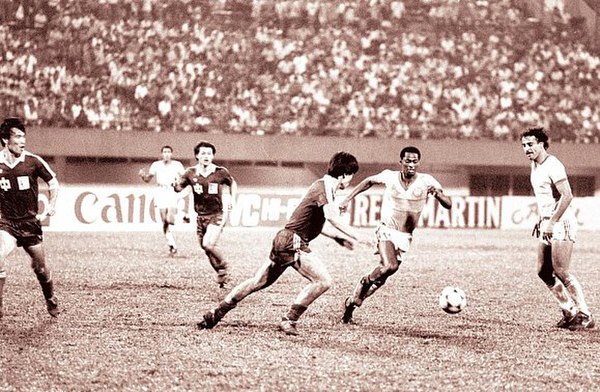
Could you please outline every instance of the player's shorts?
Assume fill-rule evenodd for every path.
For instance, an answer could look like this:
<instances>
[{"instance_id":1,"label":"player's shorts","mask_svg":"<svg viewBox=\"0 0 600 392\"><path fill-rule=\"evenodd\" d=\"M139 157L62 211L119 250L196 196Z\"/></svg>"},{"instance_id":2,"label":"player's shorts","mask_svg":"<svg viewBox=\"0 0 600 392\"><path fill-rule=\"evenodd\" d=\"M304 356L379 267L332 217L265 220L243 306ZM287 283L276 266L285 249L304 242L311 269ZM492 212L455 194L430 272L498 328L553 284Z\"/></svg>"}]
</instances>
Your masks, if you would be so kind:
<instances>
[{"instance_id":1,"label":"player's shorts","mask_svg":"<svg viewBox=\"0 0 600 392\"><path fill-rule=\"evenodd\" d=\"M17 247L30 247L42 243L43 237L41 222L36 217L31 219L11 221L0 219L0 230L7 232L17 240Z\"/></svg>"},{"instance_id":2,"label":"player's shorts","mask_svg":"<svg viewBox=\"0 0 600 392\"><path fill-rule=\"evenodd\" d=\"M310 254L311 250L308 243L300 238L294 231L287 229L281 229L275 236L272 243L272 247L269 258L277 265L283 267L289 266L300 260L300 256L301 252Z\"/></svg>"},{"instance_id":3,"label":"player's shorts","mask_svg":"<svg viewBox=\"0 0 600 392\"><path fill-rule=\"evenodd\" d=\"M206 232L209 225L223 226L223 216L222 212L217 214L205 215L198 215L196 220L197 224L196 232L199 236L203 236Z\"/></svg>"},{"instance_id":4,"label":"player's shorts","mask_svg":"<svg viewBox=\"0 0 600 392\"><path fill-rule=\"evenodd\" d=\"M178 207L179 199L179 194L170 186L166 186L162 185L157 187L154 198L154 202L157 208L161 209L176 208Z\"/></svg>"},{"instance_id":5,"label":"player's shorts","mask_svg":"<svg viewBox=\"0 0 600 392\"><path fill-rule=\"evenodd\" d=\"M578 224L575 216L567 216L569 217L564 217L554 224L552 236L552 239L562 241L568 241L575 242L577 233ZM543 233L549 222L549 217L544 217L539 220L534 229L532 234L536 237L543 243L548 244L548 242L543 239Z\"/></svg>"},{"instance_id":6,"label":"player's shorts","mask_svg":"<svg viewBox=\"0 0 600 392\"><path fill-rule=\"evenodd\" d=\"M408 233L398 231L382 224L377 227L376 233L376 237L378 242L383 241L388 241L392 242L396 250L405 253L409 251L412 240L412 235Z\"/></svg>"}]
</instances>

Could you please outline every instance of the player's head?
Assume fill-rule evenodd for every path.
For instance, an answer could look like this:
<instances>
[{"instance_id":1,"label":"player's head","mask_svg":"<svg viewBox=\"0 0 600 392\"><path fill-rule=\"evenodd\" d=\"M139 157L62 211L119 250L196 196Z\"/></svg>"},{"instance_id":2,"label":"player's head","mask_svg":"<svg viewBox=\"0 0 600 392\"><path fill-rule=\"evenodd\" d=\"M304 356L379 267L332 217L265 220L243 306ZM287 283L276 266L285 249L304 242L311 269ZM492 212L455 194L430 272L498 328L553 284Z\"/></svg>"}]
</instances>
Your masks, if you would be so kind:
<instances>
[{"instance_id":1,"label":"player's head","mask_svg":"<svg viewBox=\"0 0 600 392\"><path fill-rule=\"evenodd\" d=\"M530 128L526 131L521 134L521 141L522 141L526 138L534 137L537 141L539 143L543 143L544 150L549 148L549 138L543 127L537 127L535 128Z\"/></svg>"},{"instance_id":2,"label":"player's head","mask_svg":"<svg viewBox=\"0 0 600 392\"><path fill-rule=\"evenodd\" d=\"M25 134L26 132L25 127L23 123L20 119L16 118L6 118L3 122L0 127L0 140L3 148L7 145L8 141L12 135L19 134Z\"/></svg>"},{"instance_id":3,"label":"player's head","mask_svg":"<svg viewBox=\"0 0 600 392\"><path fill-rule=\"evenodd\" d=\"M171 146L167 145L166 145L161 148L161 156L163 161L170 161L172 157L173 152L173 148Z\"/></svg>"},{"instance_id":4,"label":"player's head","mask_svg":"<svg viewBox=\"0 0 600 392\"><path fill-rule=\"evenodd\" d=\"M412 146L407 146L401 150L400 155L400 159L401 171L404 176L409 178L414 176L416 174L416 170L420 163L421 158L421 154L420 150L416 147Z\"/></svg>"},{"instance_id":5,"label":"player's head","mask_svg":"<svg viewBox=\"0 0 600 392\"><path fill-rule=\"evenodd\" d=\"M359 169L359 165L357 159L352 154L345 152L338 152L332 156L329 162L327 174L340 180L340 188L343 189L349 184L353 177L353 175L357 173Z\"/></svg>"},{"instance_id":6,"label":"player's head","mask_svg":"<svg viewBox=\"0 0 600 392\"><path fill-rule=\"evenodd\" d=\"M409 152L410 153L416 154L419 160L421 159L421 153L419 149L417 147L413 146L406 146L408 147L404 147L400 152L400 160L403 160Z\"/></svg>"},{"instance_id":7,"label":"player's head","mask_svg":"<svg viewBox=\"0 0 600 392\"><path fill-rule=\"evenodd\" d=\"M200 164L206 165L210 164L214 158L216 152L216 148L213 144L206 141L202 141L194 147L194 155Z\"/></svg>"}]
</instances>

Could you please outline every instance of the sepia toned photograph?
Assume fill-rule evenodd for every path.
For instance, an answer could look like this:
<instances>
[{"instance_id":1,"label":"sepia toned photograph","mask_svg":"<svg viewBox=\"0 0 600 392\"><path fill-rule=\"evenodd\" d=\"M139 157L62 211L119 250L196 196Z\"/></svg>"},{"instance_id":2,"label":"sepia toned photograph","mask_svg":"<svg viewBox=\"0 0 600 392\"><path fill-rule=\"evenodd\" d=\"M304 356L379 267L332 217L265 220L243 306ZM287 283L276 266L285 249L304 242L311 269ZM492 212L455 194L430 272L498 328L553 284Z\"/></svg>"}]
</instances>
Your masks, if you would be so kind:
<instances>
[{"instance_id":1,"label":"sepia toned photograph","mask_svg":"<svg viewBox=\"0 0 600 392\"><path fill-rule=\"evenodd\" d=\"M598 389L600 336L596 320L600 303L600 8L599 0L0 0L0 392L95 391L590 391Z\"/></svg>"}]
</instances>

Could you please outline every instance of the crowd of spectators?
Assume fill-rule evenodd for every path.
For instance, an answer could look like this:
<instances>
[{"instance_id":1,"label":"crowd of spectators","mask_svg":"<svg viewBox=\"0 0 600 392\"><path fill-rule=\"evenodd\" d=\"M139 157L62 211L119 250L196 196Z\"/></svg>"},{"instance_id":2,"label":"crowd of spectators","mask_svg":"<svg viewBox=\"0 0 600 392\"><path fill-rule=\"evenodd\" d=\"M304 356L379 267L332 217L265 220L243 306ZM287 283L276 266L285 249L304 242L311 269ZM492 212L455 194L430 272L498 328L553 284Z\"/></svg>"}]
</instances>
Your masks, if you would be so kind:
<instances>
[{"instance_id":1,"label":"crowd of spectators","mask_svg":"<svg viewBox=\"0 0 600 392\"><path fill-rule=\"evenodd\" d=\"M29 124L53 127L91 127L106 129L194 132L217 132L410 138L480 138L513 139L527 126L546 126L556 141L599 142L600 131L600 58L568 24L547 26L529 20L512 0L245 0L46 0L12 1L0 0L0 14L6 16L0 28L0 112L24 117Z\"/></svg>"}]
</instances>

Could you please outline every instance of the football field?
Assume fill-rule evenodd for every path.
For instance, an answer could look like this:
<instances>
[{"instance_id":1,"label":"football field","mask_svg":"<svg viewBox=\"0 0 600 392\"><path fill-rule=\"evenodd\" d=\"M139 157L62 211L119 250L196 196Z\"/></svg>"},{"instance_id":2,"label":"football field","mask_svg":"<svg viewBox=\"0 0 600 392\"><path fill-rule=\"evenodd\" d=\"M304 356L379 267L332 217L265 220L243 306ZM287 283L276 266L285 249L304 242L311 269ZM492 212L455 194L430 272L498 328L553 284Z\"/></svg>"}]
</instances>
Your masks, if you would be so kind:
<instances>
[{"instance_id":1,"label":"football field","mask_svg":"<svg viewBox=\"0 0 600 392\"><path fill-rule=\"evenodd\" d=\"M21 248L9 257L4 300L4 317L0 322L0 391L432 391L485 391L597 390L600 377L600 328L579 333L554 328L561 315L554 299L536 275L536 241L523 231L417 229L408 260L380 291L355 312L355 325L340 324L344 301L360 278L378 263L372 249L359 247L352 252L323 237L315 240L311 247L323 257L334 279L334 286L311 306L298 324L300 337L285 336L277 330L278 322L306 281L291 268L274 285L247 298L213 330L198 331L194 324L227 293L214 283L214 275L192 232L176 232L180 253L171 259L161 233L45 233L45 245L63 313L56 320L48 316L37 281ZM267 258L274 229L225 228L220 245L229 260L234 284L246 278ZM600 233L580 232L575 249L572 269L583 285L591 310L600 315ZM460 314L444 314L437 304L438 293L449 284L464 289L470 303Z\"/></svg>"}]
</instances>

